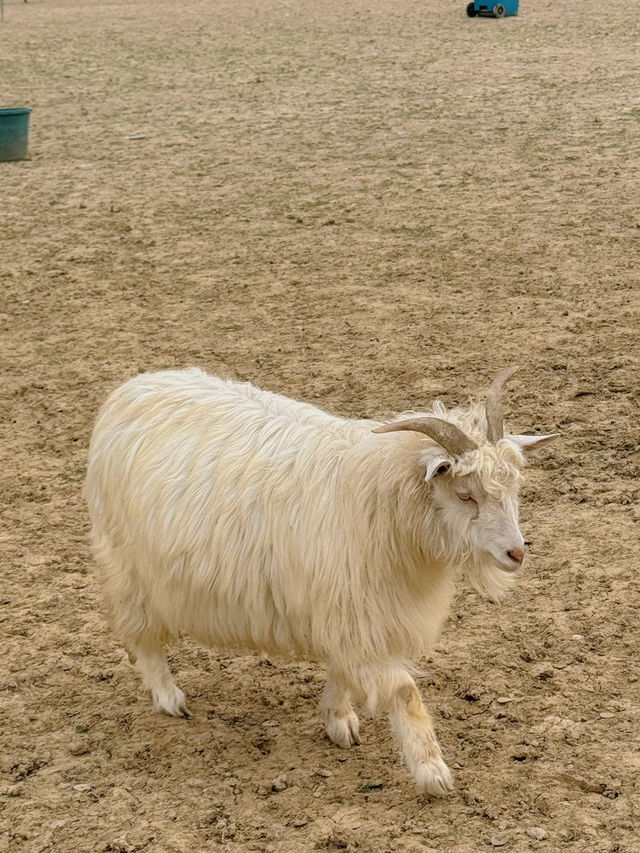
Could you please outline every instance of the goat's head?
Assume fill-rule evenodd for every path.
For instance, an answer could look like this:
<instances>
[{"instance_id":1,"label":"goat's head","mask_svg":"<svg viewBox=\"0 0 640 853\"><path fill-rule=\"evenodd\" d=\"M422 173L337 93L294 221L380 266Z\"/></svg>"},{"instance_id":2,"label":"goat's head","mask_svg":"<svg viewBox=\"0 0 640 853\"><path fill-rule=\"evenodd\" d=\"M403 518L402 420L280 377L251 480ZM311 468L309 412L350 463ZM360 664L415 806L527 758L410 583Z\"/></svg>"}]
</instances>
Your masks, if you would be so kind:
<instances>
[{"instance_id":1,"label":"goat's head","mask_svg":"<svg viewBox=\"0 0 640 853\"><path fill-rule=\"evenodd\" d=\"M438 520L439 538L436 548L442 558L463 565L470 580L479 591L495 599L511 586L516 574L523 564L525 543L518 523L518 493L521 480L521 469L527 457L557 436L504 435L501 399L501 388L517 369L512 367L502 372L492 384L483 407L476 406L450 420L435 416L420 416L398 421L376 428L373 432L412 431L426 434L434 442L421 451L420 461L431 489L430 505ZM472 432L482 436L478 442L453 421L463 423Z\"/></svg>"}]
</instances>

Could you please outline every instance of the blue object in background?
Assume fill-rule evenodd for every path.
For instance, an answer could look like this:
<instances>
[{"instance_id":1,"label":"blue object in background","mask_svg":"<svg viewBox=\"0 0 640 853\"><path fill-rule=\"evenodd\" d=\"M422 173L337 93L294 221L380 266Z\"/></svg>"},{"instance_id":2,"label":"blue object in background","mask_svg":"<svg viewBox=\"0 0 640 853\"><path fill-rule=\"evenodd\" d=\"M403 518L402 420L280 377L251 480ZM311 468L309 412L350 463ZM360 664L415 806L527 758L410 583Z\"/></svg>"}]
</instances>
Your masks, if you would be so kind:
<instances>
[{"instance_id":1,"label":"blue object in background","mask_svg":"<svg viewBox=\"0 0 640 853\"><path fill-rule=\"evenodd\" d=\"M8 161L26 159L28 151L29 119L31 108L27 107L7 108L0 109L0 161Z\"/></svg>"},{"instance_id":2,"label":"blue object in background","mask_svg":"<svg viewBox=\"0 0 640 853\"><path fill-rule=\"evenodd\" d=\"M505 0L495 3L491 0L475 0L467 5L467 13L468 17L485 16L499 18L507 16L514 16L518 14L519 0Z\"/></svg>"}]
</instances>

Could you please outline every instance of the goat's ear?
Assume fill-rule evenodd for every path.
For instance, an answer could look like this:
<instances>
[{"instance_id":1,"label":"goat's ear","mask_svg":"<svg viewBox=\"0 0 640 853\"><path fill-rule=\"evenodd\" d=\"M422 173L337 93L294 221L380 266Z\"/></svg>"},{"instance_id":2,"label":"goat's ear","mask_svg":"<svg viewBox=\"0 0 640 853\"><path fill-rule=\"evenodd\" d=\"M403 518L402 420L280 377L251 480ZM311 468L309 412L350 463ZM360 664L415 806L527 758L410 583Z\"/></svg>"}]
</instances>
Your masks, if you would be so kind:
<instances>
[{"instance_id":1,"label":"goat's ear","mask_svg":"<svg viewBox=\"0 0 640 853\"><path fill-rule=\"evenodd\" d=\"M547 435L536 436L520 435L508 435L504 437L516 445L526 456L531 456L544 446L560 436L560 434L551 434Z\"/></svg>"},{"instance_id":2,"label":"goat's ear","mask_svg":"<svg viewBox=\"0 0 640 853\"><path fill-rule=\"evenodd\" d=\"M445 475L449 472L452 466L451 458L443 454L437 453L431 453L423 460L426 468L425 475L425 481L428 482L436 477Z\"/></svg>"}]
</instances>

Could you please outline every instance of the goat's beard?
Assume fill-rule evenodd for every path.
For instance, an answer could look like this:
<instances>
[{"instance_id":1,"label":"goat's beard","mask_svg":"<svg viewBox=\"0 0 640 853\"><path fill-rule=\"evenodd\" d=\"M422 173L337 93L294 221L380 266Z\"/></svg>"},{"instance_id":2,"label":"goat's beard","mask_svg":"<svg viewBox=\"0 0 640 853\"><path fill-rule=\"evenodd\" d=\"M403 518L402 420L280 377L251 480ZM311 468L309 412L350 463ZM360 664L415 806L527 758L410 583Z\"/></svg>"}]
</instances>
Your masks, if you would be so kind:
<instances>
[{"instance_id":1,"label":"goat's beard","mask_svg":"<svg viewBox=\"0 0 640 853\"><path fill-rule=\"evenodd\" d=\"M477 592L495 602L501 600L507 592L513 588L518 576L517 572L512 573L499 568L490 557L475 553L473 549L473 543L467 538L461 538L459 529L451 530L440 524L438 539L431 535L431 552L433 556L441 561L452 569L460 567L470 583Z\"/></svg>"},{"instance_id":2,"label":"goat's beard","mask_svg":"<svg viewBox=\"0 0 640 853\"><path fill-rule=\"evenodd\" d=\"M465 562L463 566L464 572L468 580L478 593L495 602L499 601L508 591L512 589L517 579L517 572L511 573L499 568L492 560L478 558L471 555Z\"/></svg>"}]
</instances>

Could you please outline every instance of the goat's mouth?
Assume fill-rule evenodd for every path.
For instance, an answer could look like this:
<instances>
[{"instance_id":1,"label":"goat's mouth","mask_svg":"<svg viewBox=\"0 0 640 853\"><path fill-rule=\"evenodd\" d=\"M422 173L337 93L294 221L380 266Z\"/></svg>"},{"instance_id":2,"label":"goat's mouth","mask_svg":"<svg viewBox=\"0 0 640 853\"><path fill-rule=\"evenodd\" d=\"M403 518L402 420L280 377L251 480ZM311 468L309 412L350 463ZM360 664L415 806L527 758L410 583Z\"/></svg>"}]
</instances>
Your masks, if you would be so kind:
<instances>
[{"instance_id":1,"label":"goat's mouth","mask_svg":"<svg viewBox=\"0 0 640 853\"><path fill-rule=\"evenodd\" d=\"M502 571L506 574L512 575L516 575L520 571L521 567L519 566L515 567L511 566L508 566L503 563L496 563L496 567L501 571Z\"/></svg>"},{"instance_id":2,"label":"goat's mouth","mask_svg":"<svg viewBox=\"0 0 640 853\"><path fill-rule=\"evenodd\" d=\"M519 552L512 556L510 551L503 556L492 555L495 566L502 571L508 574L516 574L522 570L524 561L524 555Z\"/></svg>"}]
</instances>

